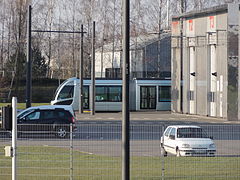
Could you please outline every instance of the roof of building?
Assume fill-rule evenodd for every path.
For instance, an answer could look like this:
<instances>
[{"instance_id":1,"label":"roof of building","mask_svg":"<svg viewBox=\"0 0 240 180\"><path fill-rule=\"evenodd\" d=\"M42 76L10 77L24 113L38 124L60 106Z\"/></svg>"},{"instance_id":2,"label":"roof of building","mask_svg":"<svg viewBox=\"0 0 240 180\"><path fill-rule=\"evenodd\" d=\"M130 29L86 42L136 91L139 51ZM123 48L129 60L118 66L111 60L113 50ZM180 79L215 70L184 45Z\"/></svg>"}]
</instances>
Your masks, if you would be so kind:
<instances>
[{"instance_id":1,"label":"roof of building","mask_svg":"<svg viewBox=\"0 0 240 180\"><path fill-rule=\"evenodd\" d=\"M157 33L148 33L150 34L142 35L141 35L137 37L131 37L130 40L130 50L141 49L153 43L158 41L159 39L159 34ZM111 43L104 45L104 52L112 51L113 47L112 48L113 44ZM117 51L121 51L121 41L117 41L115 44L115 52ZM163 39L167 37L171 37L171 33L169 32L165 32L167 33L162 33L160 34L160 38ZM101 51L103 49L99 48L98 47L97 51Z\"/></svg>"},{"instance_id":2,"label":"roof of building","mask_svg":"<svg viewBox=\"0 0 240 180\"><path fill-rule=\"evenodd\" d=\"M181 18L193 18L205 16L209 14L218 13L226 13L228 9L228 4L224 4L224 5L215 6L213 7L200 10L193 11L187 12L178 16L173 16L172 19L174 21L176 21L180 19Z\"/></svg>"},{"instance_id":3,"label":"roof of building","mask_svg":"<svg viewBox=\"0 0 240 180\"><path fill-rule=\"evenodd\" d=\"M149 45L158 41L159 41L159 34L157 33L153 34L145 35L138 36L137 38L131 38L130 45L130 49L140 49L145 47ZM167 37L170 37L171 35L171 33L162 33L161 32L160 37L161 40Z\"/></svg>"}]
</instances>

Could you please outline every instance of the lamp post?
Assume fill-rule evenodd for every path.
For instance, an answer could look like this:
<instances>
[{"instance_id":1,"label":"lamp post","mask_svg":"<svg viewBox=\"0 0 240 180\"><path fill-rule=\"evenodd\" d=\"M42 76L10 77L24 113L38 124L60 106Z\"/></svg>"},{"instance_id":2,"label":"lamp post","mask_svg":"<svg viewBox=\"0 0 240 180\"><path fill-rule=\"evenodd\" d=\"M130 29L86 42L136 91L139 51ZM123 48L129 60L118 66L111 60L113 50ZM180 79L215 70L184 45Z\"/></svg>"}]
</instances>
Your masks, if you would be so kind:
<instances>
[{"instance_id":1,"label":"lamp post","mask_svg":"<svg viewBox=\"0 0 240 180\"><path fill-rule=\"evenodd\" d=\"M129 49L130 51L129 44L129 38L130 40L129 34L130 24L129 20L130 14L130 4L129 0L123 0L123 39L122 43L123 51L123 62L122 81L123 95L122 100L123 98L122 105L122 180L129 180L130 178L130 142L129 138L130 133L129 116L129 76L130 71L129 54Z\"/></svg>"}]
</instances>

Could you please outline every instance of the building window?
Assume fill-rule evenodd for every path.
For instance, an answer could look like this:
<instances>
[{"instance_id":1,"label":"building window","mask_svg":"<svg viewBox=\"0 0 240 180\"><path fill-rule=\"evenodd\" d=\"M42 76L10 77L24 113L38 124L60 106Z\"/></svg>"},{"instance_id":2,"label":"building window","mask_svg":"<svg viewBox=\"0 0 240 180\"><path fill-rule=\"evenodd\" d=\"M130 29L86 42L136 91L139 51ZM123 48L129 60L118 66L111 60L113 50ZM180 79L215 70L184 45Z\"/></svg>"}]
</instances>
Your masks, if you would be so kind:
<instances>
[{"instance_id":1,"label":"building window","mask_svg":"<svg viewBox=\"0 0 240 180\"><path fill-rule=\"evenodd\" d=\"M194 91L189 91L189 100L193 101L194 99Z\"/></svg>"},{"instance_id":2,"label":"building window","mask_svg":"<svg viewBox=\"0 0 240 180\"><path fill-rule=\"evenodd\" d=\"M122 100L122 87L120 86L96 86L96 99L95 97L96 102L121 102Z\"/></svg>"},{"instance_id":3,"label":"building window","mask_svg":"<svg viewBox=\"0 0 240 180\"><path fill-rule=\"evenodd\" d=\"M106 68L105 71L105 77L108 78L121 78L122 77L122 73L120 68Z\"/></svg>"},{"instance_id":4,"label":"building window","mask_svg":"<svg viewBox=\"0 0 240 180\"><path fill-rule=\"evenodd\" d=\"M215 92L209 92L209 102L215 102Z\"/></svg>"},{"instance_id":5,"label":"building window","mask_svg":"<svg viewBox=\"0 0 240 180\"><path fill-rule=\"evenodd\" d=\"M159 86L159 102L170 102L171 100L171 86Z\"/></svg>"}]
</instances>

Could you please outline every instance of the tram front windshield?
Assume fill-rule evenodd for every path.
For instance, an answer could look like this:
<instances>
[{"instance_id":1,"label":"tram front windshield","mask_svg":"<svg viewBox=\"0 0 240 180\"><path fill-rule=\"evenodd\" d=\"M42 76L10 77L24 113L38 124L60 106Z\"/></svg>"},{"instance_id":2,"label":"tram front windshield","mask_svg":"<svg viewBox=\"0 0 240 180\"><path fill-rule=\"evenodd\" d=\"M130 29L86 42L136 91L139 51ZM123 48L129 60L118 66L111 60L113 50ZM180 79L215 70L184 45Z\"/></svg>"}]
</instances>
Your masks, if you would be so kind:
<instances>
[{"instance_id":1,"label":"tram front windshield","mask_svg":"<svg viewBox=\"0 0 240 180\"><path fill-rule=\"evenodd\" d=\"M59 94L57 99L59 100L64 99L73 98L74 90L74 86L64 86L61 90Z\"/></svg>"}]
</instances>

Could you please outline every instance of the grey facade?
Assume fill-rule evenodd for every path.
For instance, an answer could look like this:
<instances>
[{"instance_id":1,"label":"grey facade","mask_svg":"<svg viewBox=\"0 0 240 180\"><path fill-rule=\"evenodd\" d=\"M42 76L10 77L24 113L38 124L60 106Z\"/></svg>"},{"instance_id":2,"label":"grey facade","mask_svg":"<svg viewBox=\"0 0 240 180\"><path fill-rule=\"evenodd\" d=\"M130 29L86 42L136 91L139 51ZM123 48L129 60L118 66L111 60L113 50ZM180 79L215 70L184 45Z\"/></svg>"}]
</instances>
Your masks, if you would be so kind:
<instances>
[{"instance_id":1,"label":"grey facade","mask_svg":"<svg viewBox=\"0 0 240 180\"><path fill-rule=\"evenodd\" d=\"M132 37L130 43L130 73L131 79L136 78L153 78L153 77L165 79L170 79L171 73L171 37L170 33L162 33L160 37L156 34L137 36L139 37ZM122 58L122 54L121 47L115 47L115 51L112 53L112 45L104 45L104 52L99 49L96 52L96 77L103 77L112 78L105 72L112 69L121 69ZM121 74L114 76L120 78ZM119 45L122 43L116 43ZM117 71L120 73L122 71Z\"/></svg>"},{"instance_id":2,"label":"grey facade","mask_svg":"<svg viewBox=\"0 0 240 180\"><path fill-rule=\"evenodd\" d=\"M172 107L172 111L182 113L225 118L229 120L240 120L239 89L238 83L240 82L238 74L239 70L238 55L239 57L239 14L239 4L228 4L196 12L192 12L181 15L182 16L173 17L172 22Z\"/></svg>"},{"instance_id":3,"label":"grey facade","mask_svg":"<svg viewBox=\"0 0 240 180\"><path fill-rule=\"evenodd\" d=\"M163 33L160 37L160 42L158 35L156 37L156 35L150 38L146 38L140 37L137 40L136 38L132 40L130 56L131 66L130 68L131 72L131 77L134 78L150 78L154 77L163 78L170 78L171 74L171 37L169 33Z\"/></svg>"}]
</instances>

